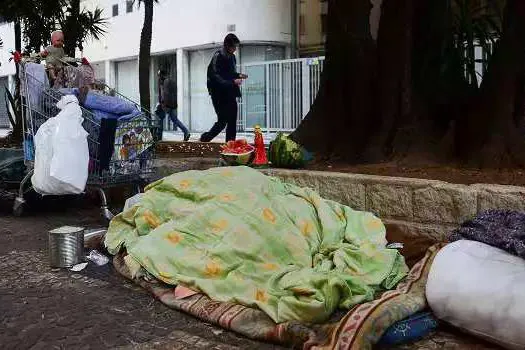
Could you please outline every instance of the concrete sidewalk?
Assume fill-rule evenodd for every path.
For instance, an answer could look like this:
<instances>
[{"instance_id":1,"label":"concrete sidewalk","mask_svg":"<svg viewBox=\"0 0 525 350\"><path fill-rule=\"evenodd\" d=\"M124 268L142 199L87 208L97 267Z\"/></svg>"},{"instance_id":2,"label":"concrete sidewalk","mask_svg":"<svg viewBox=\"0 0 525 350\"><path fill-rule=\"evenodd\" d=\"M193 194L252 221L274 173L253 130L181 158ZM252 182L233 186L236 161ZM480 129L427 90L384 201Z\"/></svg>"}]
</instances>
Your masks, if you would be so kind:
<instances>
[{"instance_id":1,"label":"concrete sidewalk","mask_svg":"<svg viewBox=\"0 0 525 350\"><path fill-rule=\"evenodd\" d=\"M179 132L169 131L163 131L163 141L171 142L176 141L183 141L183 133ZM254 134L251 132L244 133L237 133L237 139L246 139L250 143L254 143ZM276 134L271 134L263 133L263 137L266 145L267 145L272 141ZM215 143L225 143L225 133L221 133L211 142ZM199 141L201 133L191 133L190 137L190 141Z\"/></svg>"},{"instance_id":2,"label":"concrete sidewalk","mask_svg":"<svg viewBox=\"0 0 525 350\"><path fill-rule=\"evenodd\" d=\"M188 315L169 309L139 287L116 274L110 264L100 268L92 265L80 273L73 273L67 270L50 268L48 264L47 247L47 230L64 225L73 225L87 227L99 227L105 223L100 221L99 209L95 206L77 205L73 203L57 209L20 218L9 217L7 213L1 213L0 224L0 269L2 273L0 280L0 342L2 349L109 349L116 348L139 349L280 349L275 346L252 341L204 323Z\"/></svg>"}]
</instances>

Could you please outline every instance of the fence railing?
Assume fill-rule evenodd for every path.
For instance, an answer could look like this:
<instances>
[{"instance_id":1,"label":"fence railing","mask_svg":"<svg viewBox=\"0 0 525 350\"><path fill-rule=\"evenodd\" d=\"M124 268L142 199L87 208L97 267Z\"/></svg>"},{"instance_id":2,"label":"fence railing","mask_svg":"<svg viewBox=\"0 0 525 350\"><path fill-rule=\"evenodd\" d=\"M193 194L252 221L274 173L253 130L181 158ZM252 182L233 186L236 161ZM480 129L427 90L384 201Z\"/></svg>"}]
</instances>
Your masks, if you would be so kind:
<instances>
[{"instance_id":1,"label":"fence railing","mask_svg":"<svg viewBox=\"0 0 525 350\"><path fill-rule=\"evenodd\" d=\"M287 131L295 130L309 110L317 95L319 89L324 62L324 57L316 57L246 64L241 67L241 71L249 76L242 89L242 100L239 110L238 127L239 131L253 130L254 125L260 125L262 129L268 132Z\"/></svg>"}]
</instances>

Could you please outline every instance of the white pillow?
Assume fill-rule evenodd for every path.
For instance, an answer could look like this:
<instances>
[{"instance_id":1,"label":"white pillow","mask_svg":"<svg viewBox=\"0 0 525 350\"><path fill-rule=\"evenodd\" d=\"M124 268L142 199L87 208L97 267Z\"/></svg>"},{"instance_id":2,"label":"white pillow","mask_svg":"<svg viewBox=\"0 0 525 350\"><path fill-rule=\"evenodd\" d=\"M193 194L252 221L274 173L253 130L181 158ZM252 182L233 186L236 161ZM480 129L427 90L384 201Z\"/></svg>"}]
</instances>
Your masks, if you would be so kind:
<instances>
[{"instance_id":1,"label":"white pillow","mask_svg":"<svg viewBox=\"0 0 525 350\"><path fill-rule=\"evenodd\" d=\"M525 349L525 260L507 253L501 250L479 242L461 240L445 246L437 255L431 267L426 288L426 296L430 306L437 317L465 331L510 349Z\"/></svg>"}]
</instances>

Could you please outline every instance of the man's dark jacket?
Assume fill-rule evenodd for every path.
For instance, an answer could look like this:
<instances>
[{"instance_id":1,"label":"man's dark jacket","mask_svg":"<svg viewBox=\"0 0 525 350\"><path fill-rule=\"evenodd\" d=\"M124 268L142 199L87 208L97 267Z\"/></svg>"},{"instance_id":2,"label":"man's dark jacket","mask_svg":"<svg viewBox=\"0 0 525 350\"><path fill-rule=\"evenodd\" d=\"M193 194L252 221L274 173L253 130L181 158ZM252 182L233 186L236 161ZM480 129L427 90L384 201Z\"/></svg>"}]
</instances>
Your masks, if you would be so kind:
<instances>
[{"instance_id":1,"label":"man's dark jacket","mask_svg":"<svg viewBox=\"0 0 525 350\"><path fill-rule=\"evenodd\" d=\"M239 78L239 74L236 70L236 56L227 52L225 48L222 49L215 52L208 67L207 74L207 87L210 94L224 97L235 98L241 96L240 88L234 82L234 80Z\"/></svg>"},{"instance_id":2,"label":"man's dark jacket","mask_svg":"<svg viewBox=\"0 0 525 350\"><path fill-rule=\"evenodd\" d=\"M166 78L162 84L161 95L161 102L166 108L175 109L177 108L177 85L174 80L170 78Z\"/></svg>"}]
</instances>

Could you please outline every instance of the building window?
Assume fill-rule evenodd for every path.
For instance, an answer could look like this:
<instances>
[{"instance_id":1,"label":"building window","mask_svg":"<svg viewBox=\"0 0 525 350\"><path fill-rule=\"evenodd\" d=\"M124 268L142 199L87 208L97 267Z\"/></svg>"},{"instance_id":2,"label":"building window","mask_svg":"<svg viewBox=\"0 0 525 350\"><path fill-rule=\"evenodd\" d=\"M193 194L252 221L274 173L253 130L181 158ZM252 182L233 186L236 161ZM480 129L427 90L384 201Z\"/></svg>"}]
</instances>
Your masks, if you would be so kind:
<instances>
[{"instance_id":1,"label":"building window","mask_svg":"<svg viewBox=\"0 0 525 350\"><path fill-rule=\"evenodd\" d=\"M114 4L112 7L112 15L113 17L118 16L119 13L118 4Z\"/></svg>"},{"instance_id":2,"label":"building window","mask_svg":"<svg viewBox=\"0 0 525 350\"><path fill-rule=\"evenodd\" d=\"M126 3L126 12L129 13L133 12L133 7L134 1L130 0L127 0Z\"/></svg>"}]
</instances>

